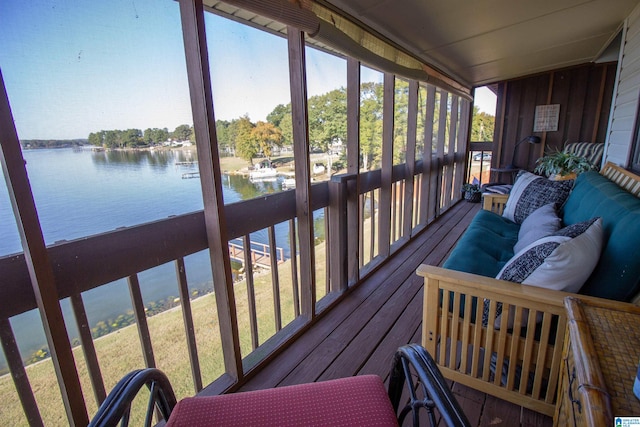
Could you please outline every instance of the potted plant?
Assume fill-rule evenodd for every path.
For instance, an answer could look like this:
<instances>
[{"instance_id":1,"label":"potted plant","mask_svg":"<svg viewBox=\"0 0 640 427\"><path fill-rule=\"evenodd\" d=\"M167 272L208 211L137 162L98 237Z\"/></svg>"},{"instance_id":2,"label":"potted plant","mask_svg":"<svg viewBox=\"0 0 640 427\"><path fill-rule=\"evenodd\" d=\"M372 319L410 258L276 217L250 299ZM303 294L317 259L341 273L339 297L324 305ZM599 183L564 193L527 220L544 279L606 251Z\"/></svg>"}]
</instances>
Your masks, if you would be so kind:
<instances>
[{"instance_id":1,"label":"potted plant","mask_svg":"<svg viewBox=\"0 0 640 427\"><path fill-rule=\"evenodd\" d=\"M583 172L596 168L585 158L574 154L561 151L557 151L548 154L540 158L536 161L536 165L534 172L548 177L553 180L575 179L576 176Z\"/></svg>"},{"instance_id":2,"label":"potted plant","mask_svg":"<svg viewBox=\"0 0 640 427\"><path fill-rule=\"evenodd\" d=\"M463 196L465 200L472 203L476 203L480 202L481 198L481 190L479 185L475 184L465 183L462 187Z\"/></svg>"}]
</instances>

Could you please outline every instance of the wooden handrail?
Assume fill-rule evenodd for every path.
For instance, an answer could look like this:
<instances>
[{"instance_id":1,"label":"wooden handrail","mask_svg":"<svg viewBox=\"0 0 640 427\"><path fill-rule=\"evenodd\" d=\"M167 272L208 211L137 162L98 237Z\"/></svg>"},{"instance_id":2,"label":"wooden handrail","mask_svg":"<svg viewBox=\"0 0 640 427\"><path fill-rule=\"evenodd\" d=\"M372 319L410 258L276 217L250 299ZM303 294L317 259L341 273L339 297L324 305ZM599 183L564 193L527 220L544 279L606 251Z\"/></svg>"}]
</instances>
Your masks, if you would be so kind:
<instances>
[{"instance_id":1,"label":"wooden handrail","mask_svg":"<svg viewBox=\"0 0 640 427\"><path fill-rule=\"evenodd\" d=\"M95 235L74 240L58 242L48 247L53 266L60 299L69 297L75 293L79 293L200 251L207 248L203 211L198 211L130 227L126 227ZM286 191L255 199L225 205L228 222L228 238L232 240L295 217L294 191ZM3 273L0 283L0 300L13 303L0 305L0 318L8 318L36 308L35 298L32 291L23 253L0 257L0 269ZM329 206L328 183L323 182L312 185L312 211ZM380 170L375 170L361 174L360 195L380 186ZM406 178L404 165L396 165L393 170L393 182ZM417 162L415 173L422 173L422 162ZM104 263L105 258L110 260L109 266Z\"/></svg>"}]
</instances>

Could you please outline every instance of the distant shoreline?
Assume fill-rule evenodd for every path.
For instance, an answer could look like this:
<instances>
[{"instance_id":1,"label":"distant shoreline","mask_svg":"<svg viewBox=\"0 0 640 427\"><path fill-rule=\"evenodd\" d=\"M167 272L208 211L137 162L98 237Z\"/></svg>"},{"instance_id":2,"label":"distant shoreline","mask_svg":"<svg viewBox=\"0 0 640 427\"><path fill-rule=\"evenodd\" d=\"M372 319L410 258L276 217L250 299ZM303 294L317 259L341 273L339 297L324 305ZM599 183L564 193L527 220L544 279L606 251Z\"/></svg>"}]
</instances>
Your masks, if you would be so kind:
<instances>
[{"instance_id":1,"label":"distant shoreline","mask_svg":"<svg viewBox=\"0 0 640 427\"><path fill-rule=\"evenodd\" d=\"M86 139L82 140L22 140L21 145L24 150L55 149L84 148L84 147L94 149L97 151L121 151L125 152L144 151L170 151L174 150L181 151L197 150L196 144L188 145L158 145L148 146L108 148L96 146L88 143ZM224 173L236 175L248 176L250 172L249 162L243 159L234 156L220 155L219 159L221 168ZM283 174L293 174L294 168L293 158L292 154L288 154L274 156L270 159ZM253 158L253 165L268 159L262 157ZM46 146L41 144L48 141L55 141L59 144ZM30 146L24 146L28 143L32 143ZM33 141L39 142L34 146Z\"/></svg>"},{"instance_id":2,"label":"distant shoreline","mask_svg":"<svg viewBox=\"0 0 640 427\"><path fill-rule=\"evenodd\" d=\"M63 148L72 148L80 146L87 145L89 140L85 139L68 139L64 140L50 139L27 139L23 140L20 140L20 144L23 149L40 149Z\"/></svg>"}]
</instances>

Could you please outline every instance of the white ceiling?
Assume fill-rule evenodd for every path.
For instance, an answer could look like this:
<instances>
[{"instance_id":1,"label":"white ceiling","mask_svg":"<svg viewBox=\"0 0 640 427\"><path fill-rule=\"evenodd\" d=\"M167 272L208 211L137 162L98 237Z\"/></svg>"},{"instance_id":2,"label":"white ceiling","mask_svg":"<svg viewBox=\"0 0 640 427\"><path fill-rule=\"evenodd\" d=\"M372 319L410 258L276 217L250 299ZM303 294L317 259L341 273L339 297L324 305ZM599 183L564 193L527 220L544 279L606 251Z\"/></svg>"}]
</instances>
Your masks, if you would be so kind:
<instances>
[{"instance_id":1,"label":"white ceiling","mask_svg":"<svg viewBox=\"0 0 640 427\"><path fill-rule=\"evenodd\" d=\"M320 2L335 6L425 61L435 66L465 84L479 86L525 75L594 61L620 31L623 23L640 0L345 0L326 0Z\"/></svg>"}]
</instances>

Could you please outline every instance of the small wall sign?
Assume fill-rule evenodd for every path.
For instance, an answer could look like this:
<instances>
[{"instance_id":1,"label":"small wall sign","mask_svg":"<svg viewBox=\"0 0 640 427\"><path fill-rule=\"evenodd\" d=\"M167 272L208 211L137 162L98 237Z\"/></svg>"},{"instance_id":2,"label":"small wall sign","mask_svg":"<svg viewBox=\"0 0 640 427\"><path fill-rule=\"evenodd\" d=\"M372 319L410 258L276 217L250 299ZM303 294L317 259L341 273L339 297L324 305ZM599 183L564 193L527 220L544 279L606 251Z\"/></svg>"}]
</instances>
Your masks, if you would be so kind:
<instances>
[{"instance_id":1,"label":"small wall sign","mask_svg":"<svg viewBox=\"0 0 640 427\"><path fill-rule=\"evenodd\" d=\"M560 108L560 104L554 104L550 105L540 105L536 106L535 112L534 127L533 132L557 131L558 129L559 114Z\"/></svg>"}]
</instances>

